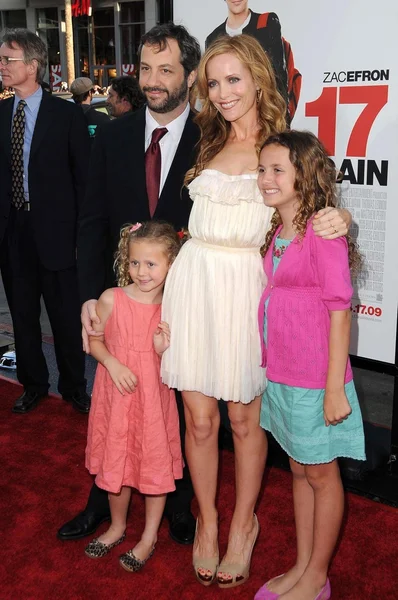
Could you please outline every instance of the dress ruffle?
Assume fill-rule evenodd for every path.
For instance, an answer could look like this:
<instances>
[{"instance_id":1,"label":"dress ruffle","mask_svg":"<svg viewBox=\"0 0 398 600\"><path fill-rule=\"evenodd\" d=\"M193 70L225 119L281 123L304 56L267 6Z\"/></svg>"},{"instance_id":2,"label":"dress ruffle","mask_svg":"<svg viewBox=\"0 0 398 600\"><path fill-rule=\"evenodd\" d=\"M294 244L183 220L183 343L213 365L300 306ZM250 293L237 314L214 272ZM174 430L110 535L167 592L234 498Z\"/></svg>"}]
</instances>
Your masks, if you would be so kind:
<instances>
[{"instance_id":1,"label":"dress ruffle","mask_svg":"<svg viewBox=\"0 0 398 600\"><path fill-rule=\"evenodd\" d=\"M188 185L189 193L193 203L198 198L205 198L214 203L230 205L237 205L243 202L263 204L263 199L257 187L257 174L245 174L237 176L229 175L213 169L204 169L201 174Z\"/></svg>"}]
</instances>

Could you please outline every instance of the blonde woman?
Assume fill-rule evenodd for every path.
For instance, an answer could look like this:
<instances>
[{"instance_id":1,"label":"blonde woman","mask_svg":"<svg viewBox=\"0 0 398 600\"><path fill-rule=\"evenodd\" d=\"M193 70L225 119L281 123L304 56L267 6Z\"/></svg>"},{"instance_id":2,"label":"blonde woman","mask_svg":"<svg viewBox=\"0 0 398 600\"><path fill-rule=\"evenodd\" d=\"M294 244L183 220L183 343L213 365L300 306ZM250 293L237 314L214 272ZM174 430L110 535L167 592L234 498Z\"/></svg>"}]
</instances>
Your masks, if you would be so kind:
<instances>
[{"instance_id":1,"label":"blonde woman","mask_svg":"<svg viewBox=\"0 0 398 600\"><path fill-rule=\"evenodd\" d=\"M266 460L267 440L259 424L261 395L266 386L264 370L260 367L261 357L257 320L258 305L265 284L260 249L272 215L272 210L265 206L256 183L259 150L269 135L285 130L286 106L276 87L272 66L260 44L249 35L219 38L208 48L199 66L197 84L203 108L196 119L201 131L197 164L185 177L193 203L189 224L190 240L185 244L169 272L163 302L163 320L170 324L171 346L163 356L161 374L165 383L182 391L186 420L186 454L199 507L193 557L195 575L201 584L210 585L215 579L222 588L238 586L248 579L252 552L259 530L258 522L254 512ZM218 548L218 517L215 500L217 487L219 410L218 401L227 400L235 451L236 495L226 554L220 564ZM325 237L336 237L347 234L347 226L337 210L326 211L318 218L316 228Z\"/></svg>"}]
</instances>

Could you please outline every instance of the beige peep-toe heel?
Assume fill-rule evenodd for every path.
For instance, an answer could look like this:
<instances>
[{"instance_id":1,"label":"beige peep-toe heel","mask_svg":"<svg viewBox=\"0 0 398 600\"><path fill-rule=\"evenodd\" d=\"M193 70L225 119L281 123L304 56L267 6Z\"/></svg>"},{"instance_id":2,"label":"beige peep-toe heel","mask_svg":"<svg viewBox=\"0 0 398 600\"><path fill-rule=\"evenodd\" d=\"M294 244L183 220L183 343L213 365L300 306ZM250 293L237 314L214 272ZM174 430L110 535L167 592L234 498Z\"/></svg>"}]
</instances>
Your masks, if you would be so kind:
<instances>
[{"instance_id":1,"label":"beige peep-toe heel","mask_svg":"<svg viewBox=\"0 0 398 600\"><path fill-rule=\"evenodd\" d=\"M246 564L228 564L221 562L217 570L217 580L218 586L222 589L233 588L243 584L249 578L252 553L259 534L259 523L256 515L254 513L253 517L255 522L255 534ZM224 581L219 578L220 573L228 573L231 577L228 581Z\"/></svg>"},{"instance_id":2,"label":"beige peep-toe heel","mask_svg":"<svg viewBox=\"0 0 398 600\"><path fill-rule=\"evenodd\" d=\"M192 560L196 578L198 582L205 586L210 586L214 582L216 575L217 569L219 562L219 557L218 552L216 557L206 558L195 558L194 556ZM197 530L198 528L198 518L196 521L195 538L196 541ZM200 573L199 570L210 571L210 574L207 573L205 574ZM194 543L195 546L195 540Z\"/></svg>"}]
</instances>

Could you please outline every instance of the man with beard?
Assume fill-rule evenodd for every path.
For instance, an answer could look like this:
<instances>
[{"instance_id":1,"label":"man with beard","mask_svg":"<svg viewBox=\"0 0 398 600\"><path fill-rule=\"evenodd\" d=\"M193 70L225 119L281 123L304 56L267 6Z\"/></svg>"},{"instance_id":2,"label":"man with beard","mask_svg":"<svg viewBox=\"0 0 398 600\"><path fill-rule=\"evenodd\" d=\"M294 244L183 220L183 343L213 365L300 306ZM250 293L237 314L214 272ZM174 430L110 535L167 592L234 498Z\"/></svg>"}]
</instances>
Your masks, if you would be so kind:
<instances>
[{"instance_id":1,"label":"man with beard","mask_svg":"<svg viewBox=\"0 0 398 600\"><path fill-rule=\"evenodd\" d=\"M152 218L170 221L177 230L187 226L192 203L186 191L182 192L184 176L194 163L194 148L199 138L199 131L193 120L189 104L189 91L195 81L197 68L200 58L200 45L183 27L170 23L156 26L143 36L139 50L140 62L139 82L147 102L147 106L101 127L94 143L86 197L81 211L77 245L78 269L82 307L83 341L85 350L89 352L89 336L97 335L92 326L93 321L100 322L96 313L96 300L105 289L113 285L115 278L112 269L113 257L118 245L120 230L125 223L146 221ZM169 520L171 537L179 543L188 544L193 542L195 522L190 510L193 492L189 474L185 472L183 480L176 481L176 491L168 496L165 513ZM94 532L100 523L110 518L108 497L106 491L99 489L94 482L85 510L58 530L58 538L65 540L78 539ZM183 448L185 425L181 399L178 398ZM153 166L153 155L160 152L161 162L160 172Z\"/></svg>"},{"instance_id":2,"label":"man with beard","mask_svg":"<svg viewBox=\"0 0 398 600\"><path fill-rule=\"evenodd\" d=\"M112 79L108 92L107 100L106 102L109 114L113 117L116 118L122 117L130 112L134 112L143 106L145 102L145 98L140 88L139 83L135 77L126 75L123 75Z\"/></svg>"}]
</instances>

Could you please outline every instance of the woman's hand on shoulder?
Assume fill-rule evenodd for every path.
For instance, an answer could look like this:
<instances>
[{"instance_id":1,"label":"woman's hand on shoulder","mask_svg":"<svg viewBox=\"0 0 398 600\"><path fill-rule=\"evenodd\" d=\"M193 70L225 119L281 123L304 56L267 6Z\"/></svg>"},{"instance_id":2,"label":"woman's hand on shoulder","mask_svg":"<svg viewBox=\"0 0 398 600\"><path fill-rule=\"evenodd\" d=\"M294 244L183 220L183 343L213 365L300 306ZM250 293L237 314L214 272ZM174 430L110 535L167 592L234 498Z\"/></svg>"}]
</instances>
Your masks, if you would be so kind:
<instances>
[{"instance_id":1,"label":"woman's hand on shoulder","mask_svg":"<svg viewBox=\"0 0 398 600\"><path fill-rule=\"evenodd\" d=\"M339 209L331 207L327 207L317 212L313 221L313 228L315 235L316 235L327 240L332 240L347 235L350 226L352 221L352 214L346 209Z\"/></svg>"},{"instance_id":2,"label":"woman's hand on shoulder","mask_svg":"<svg viewBox=\"0 0 398 600\"><path fill-rule=\"evenodd\" d=\"M154 334L153 338L155 351L156 351L158 355L162 355L165 350L170 347L170 329L168 323L164 322L160 322Z\"/></svg>"},{"instance_id":3,"label":"woman's hand on shoulder","mask_svg":"<svg viewBox=\"0 0 398 600\"><path fill-rule=\"evenodd\" d=\"M135 392L136 388L138 384L138 380L134 373L125 365L121 364L114 356L109 356L104 362L104 366L108 371L111 378L118 390L122 395Z\"/></svg>"},{"instance_id":4,"label":"woman's hand on shoulder","mask_svg":"<svg viewBox=\"0 0 398 600\"><path fill-rule=\"evenodd\" d=\"M333 425L338 425L348 418L352 411L351 407L349 403L343 387L342 391L328 391L326 388L324 399L324 418L326 426Z\"/></svg>"}]
</instances>

